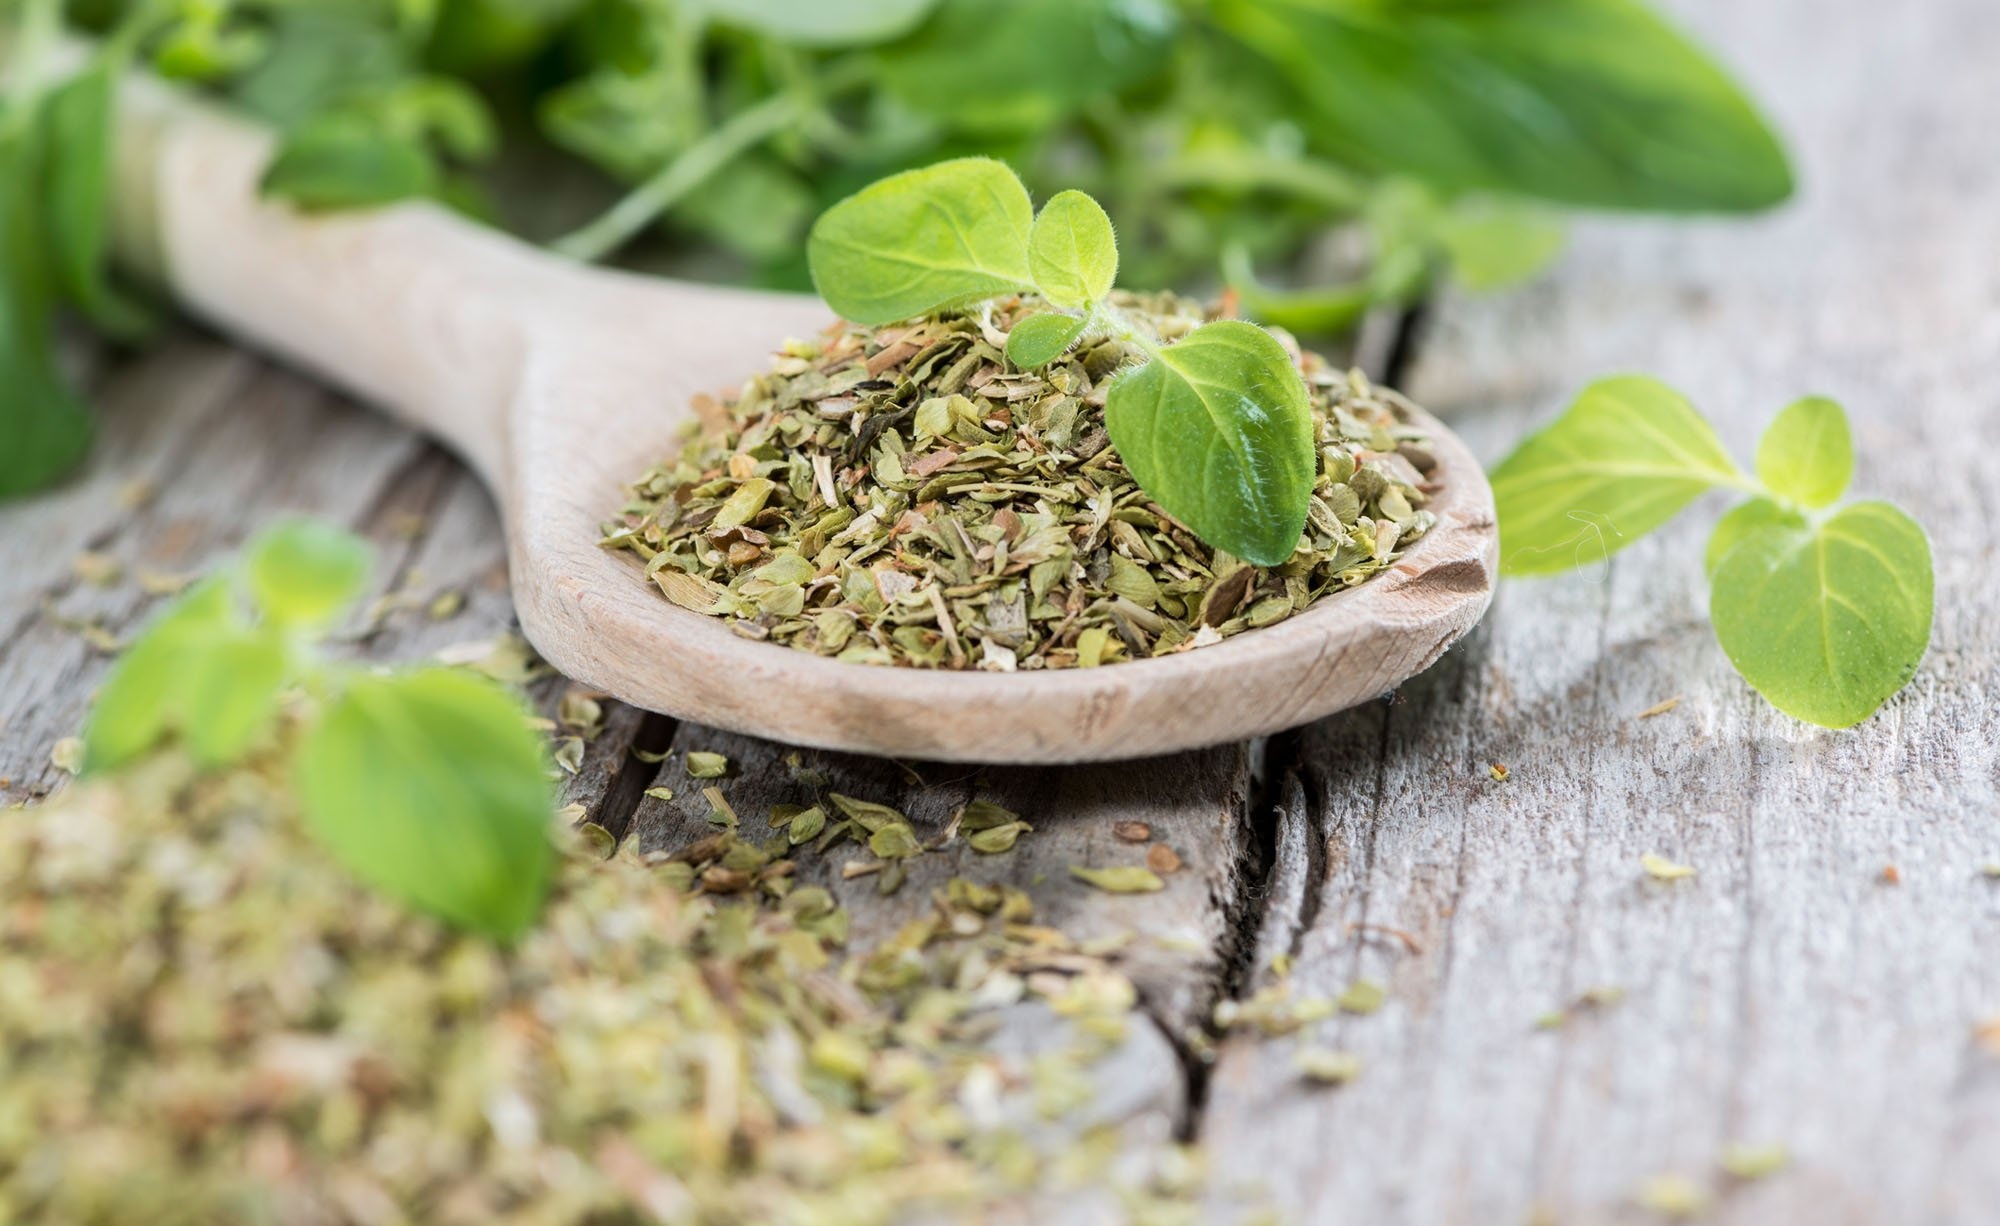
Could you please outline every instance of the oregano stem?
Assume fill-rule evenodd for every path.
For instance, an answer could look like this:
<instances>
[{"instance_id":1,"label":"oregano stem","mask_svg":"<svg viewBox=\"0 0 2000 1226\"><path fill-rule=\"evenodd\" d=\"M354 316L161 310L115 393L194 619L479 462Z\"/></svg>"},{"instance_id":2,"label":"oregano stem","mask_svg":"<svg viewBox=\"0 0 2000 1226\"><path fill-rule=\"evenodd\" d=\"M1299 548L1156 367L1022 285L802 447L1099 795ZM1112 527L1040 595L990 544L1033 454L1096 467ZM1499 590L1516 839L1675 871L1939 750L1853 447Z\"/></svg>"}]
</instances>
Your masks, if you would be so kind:
<instances>
[{"instance_id":1,"label":"oregano stem","mask_svg":"<svg viewBox=\"0 0 2000 1226\"><path fill-rule=\"evenodd\" d=\"M737 113L681 154L590 223L556 240L551 246L557 253L584 262L597 262L612 255L738 156L782 131L820 106L820 95L799 91L782 93ZM845 92L863 79L857 65L819 81L821 94Z\"/></svg>"}]
</instances>

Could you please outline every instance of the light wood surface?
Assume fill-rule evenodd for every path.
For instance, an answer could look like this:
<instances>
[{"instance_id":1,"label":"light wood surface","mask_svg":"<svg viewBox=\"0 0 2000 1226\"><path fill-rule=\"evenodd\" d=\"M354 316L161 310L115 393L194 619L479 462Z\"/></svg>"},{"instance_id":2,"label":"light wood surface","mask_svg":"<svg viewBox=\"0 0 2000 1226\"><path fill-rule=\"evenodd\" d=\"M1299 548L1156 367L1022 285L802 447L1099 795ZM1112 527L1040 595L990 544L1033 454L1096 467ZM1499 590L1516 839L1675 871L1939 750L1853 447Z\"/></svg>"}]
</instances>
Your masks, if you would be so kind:
<instances>
[{"instance_id":1,"label":"light wood surface","mask_svg":"<svg viewBox=\"0 0 2000 1226\"><path fill-rule=\"evenodd\" d=\"M1976 1225L2000 1220L2000 1027L2000 926L2000 780L2000 595L1994 535L2000 469L2000 148L1995 139L2000 22L1990 6L1958 0L1882 10L1818 0L1675 4L1757 87L1793 140L1803 189L1784 212L1747 225L1584 224L1548 283L1500 301L1446 301L1421 336L1409 384L1490 458L1549 417L1590 377L1623 369L1655 372L1688 394L1746 461L1764 424L1797 395L1824 391L1849 407L1861 459L1854 493L1911 507L1935 544L1938 615L1931 652L1909 689L1855 730L1828 733L1779 716L1734 676L1708 625L1701 547L1725 500L1715 498L1592 574L1506 583L1486 626L1397 701L1313 726L1294 749L1255 986L1271 982L1271 958L1289 951L1299 994L1334 992L1361 976L1389 986L1382 1013L1327 1022L1306 1039L1358 1053L1365 1071L1342 1091L1310 1091L1290 1071L1292 1041L1228 1040L1213 1077L1201 1132L1219 1169L1258 1168L1305 1223L1647 1223L1665 1219L1636 1205L1649 1179L1677 1173L1713 1199L1696 1221L1742 1226ZM1727 1178L1717 1164L1733 1144L1786 1146L1791 1167L1752 1184ZM1537 1019L1598 988L1622 988L1623 999L1542 1030ZM1656 882L1639 865L1649 850L1695 867L1695 878Z\"/></svg>"},{"instance_id":2,"label":"light wood surface","mask_svg":"<svg viewBox=\"0 0 2000 1226\"><path fill-rule=\"evenodd\" d=\"M827 318L814 299L664 281L574 266L421 203L355 216L309 218L257 198L256 184L270 149L267 135L142 79L124 90L131 137L121 149L121 247L157 273L193 313L425 428L466 458L493 490L508 540L515 603L527 638L567 674L645 708L750 733L832 748L965 761L1064 762L1140 756L1232 741L1299 724L1370 699L1430 664L1480 617L1490 600L1495 551L1491 496L1480 468L1441 424L1420 416L1438 463L1437 525L1386 574L1276 625L1204 649L1110 667L997 674L863 667L756 642L663 600L628 558L599 548L600 525L623 503L622 487L653 459L670 453L695 393L738 386L787 337L815 332Z\"/></svg>"},{"instance_id":3,"label":"light wood surface","mask_svg":"<svg viewBox=\"0 0 2000 1226\"><path fill-rule=\"evenodd\" d=\"M1103 1103L1138 1145L1192 1132L1208 1148L1215 1218L1271 1205L1306 1226L1634 1226L1666 1220L1634 1204L1645 1179L1679 1172L1715 1198L1699 1221L1738 1226L1985 1226L2000 1198L2000 1059L1976 1028L2000 1016L2000 884L1981 871L2000 858L2000 602L1993 524L2000 519L2000 213L1990 65L2000 61L2000 16L1969 0L1890 11L1853 2L1674 0L1666 6L1725 49L1793 136L1804 183L1798 204L1760 223L1591 222L1544 285L1499 299L1445 301L1415 338L1412 383L1490 461L1595 374L1650 369L1685 389L1746 457L1764 420L1800 391L1823 390L1847 401L1863 456L1857 491L1917 505L1937 547L1939 619L1932 652L1910 690L1857 730L1823 734L1771 714L1730 671L1707 627L1699 548L1717 507L1705 505L1596 575L1508 584L1484 627L1394 698L1258 745L1111 766L987 772L1038 829L1014 855L956 863L958 870L1027 888L1047 916L1094 931L1174 925L1165 965L1136 969L1151 1020L1109 1075ZM160 606L129 579L136 569L198 570L281 511L324 513L371 536L385 556L377 588L411 595L353 653L404 661L505 630L511 614L497 514L475 478L412 433L222 342L185 337L103 369L104 440L82 477L48 496L0 507L0 805L58 786L48 749L74 729L107 663L75 626L93 619L117 637ZM630 757L628 746L721 748L741 764L724 789L744 811L792 783L779 748L614 704L568 792L602 821L663 845L686 832L691 814L640 795L674 776ZM1363 976L1389 987L1382 1011L1321 1024L1306 1037L1362 1056L1361 1077L1341 1089L1308 1088L1291 1066L1295 1040L1229 1035L1211 1069L1180 1042L1205 1005L1266 986L1283 951L1299 995L1330 993ZM1101 895L1051 869L1115 854L1114 820L1157 821L1192 865L1152 901ZM946 800L926 800L895 765L806 752L837 789L910 807L921 822L980 786L965 767L913 766ZM1786 1145L1790 1167L1748 1185L1716 1174L1722 1148L1737 1142ZM866 932L893 925L910 898L875 901L863 877L842 892ZM74 578L70 559L89 546L123 563L129 577L102 589ZM1625 999L1543 1031L1540 1015L1609 985ZM1649 849L1695 866L1692 880L1652 882L1636 862ZM444 589L469 593L465 611L435 622L420 607ZM118 490L144 476L161 490L145 510L122 510ZM1061 1042L1059 1032L1030 1019L1022 1046ZM550 677L537 689L550 713L568 683Z\"/></svg>"}]
</instances>

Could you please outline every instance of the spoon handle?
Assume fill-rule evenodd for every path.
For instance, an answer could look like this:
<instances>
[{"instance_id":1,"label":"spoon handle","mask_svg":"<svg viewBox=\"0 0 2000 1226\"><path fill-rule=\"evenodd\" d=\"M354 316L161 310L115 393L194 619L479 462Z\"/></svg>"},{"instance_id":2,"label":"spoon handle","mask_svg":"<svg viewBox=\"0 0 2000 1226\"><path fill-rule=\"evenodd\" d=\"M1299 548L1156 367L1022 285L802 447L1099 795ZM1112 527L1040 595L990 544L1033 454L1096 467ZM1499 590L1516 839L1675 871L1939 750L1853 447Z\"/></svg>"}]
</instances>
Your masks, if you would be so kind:
<instances>
[{"instance_id":1,"label":"spoon handle","mask_svg":"<svg viewBox=\"0 0 2000 1226\"><path fill-rule=\"evenodd\" d=\"M188 309L228 332L319 373L338 387L390 410L455 448L493 485L507 482L507 412L533 354L538 323L590 273L427 203L402 204L361 213L313 215L261 197L258 186L275 144L272 133L135 72L120 85L114 243L122 261L161 284Z\"/></svg>"}]
</instances>

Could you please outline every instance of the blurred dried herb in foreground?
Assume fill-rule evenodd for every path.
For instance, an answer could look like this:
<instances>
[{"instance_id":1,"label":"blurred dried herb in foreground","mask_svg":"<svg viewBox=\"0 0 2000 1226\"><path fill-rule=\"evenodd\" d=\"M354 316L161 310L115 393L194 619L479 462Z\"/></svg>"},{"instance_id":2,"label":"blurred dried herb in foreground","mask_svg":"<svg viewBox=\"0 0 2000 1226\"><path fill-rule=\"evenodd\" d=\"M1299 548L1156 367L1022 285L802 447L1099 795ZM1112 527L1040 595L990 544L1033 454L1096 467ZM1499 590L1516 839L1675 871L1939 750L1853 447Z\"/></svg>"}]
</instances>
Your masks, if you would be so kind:
<instances>
[{"instance_id":1,"label":"blurred dried herb in foreground","mask_svg":"<svg viewBox=\"0 0 2000 1226\"><path fill-rule=\"evenodd\" d=\"M510 1222L880 1222L926 1208L954 1213L991 1205L1052 1177L1099 1181L1116 1140L1105 1130L1069 1134L1057 1164L1040 1157L1014 1125L1036 1124L1034 1102L1091 1100L1090 1061L1119 1042L1136 994L1120 974L1031 920L1025 894L955 879L925 916L875 950L841 958L846 918L824 889L794 886L783 837L764 848L722 834L688 855L641 857L592 826L559 871L543 922L510 949L450 929L362 886L331 863L306 833L274 754L207 776L176 755L159 755L0 825L0 1220L81 1224L131 1221L135 1211L198 1223ZM978 1047L997 1019L1039 993L1070 1022L1071 1045L1036 1052L1032 1074ZM1177 1207L1141 1188L1127 1206L1144 1219ZM695 859L731 888L724 900L696 883ZM1160 1169L1186 1178L1186 1156L1169 1150Z\"/></svg>"},{"instance_id":2,"label":"blurred dried herb in foreground","mask_svg":"<svg viewBox=\"0 0 2000 1226\"><path fill-rule=\"evenodd\" d=\"M727 404L698 404L702 430L677 458L642 474L621 517L605 526L605 545L638 553L669 601L728 621L737 633L855 662L999 670L1099 665L1197 647L1283 619L1382 570L1434 523L1422 506L1430 459L1400 397L1297 353L1311 399L1320 469L1300 547L1283 566L1262 570L1204 545L1144 495L1109 444L1102 413L1110 377L1135 355L1124 341L1103 339L1040 371L1020 371L1004 357L1008 331L1040 302L1017 296L976 312L944 312L916 323L870 329L841 323L815 342L795 342ZM1199 307L1170 295L1113 295L1130 317L1168 344L1205 321Z\"/></svg>"}]
</instances>

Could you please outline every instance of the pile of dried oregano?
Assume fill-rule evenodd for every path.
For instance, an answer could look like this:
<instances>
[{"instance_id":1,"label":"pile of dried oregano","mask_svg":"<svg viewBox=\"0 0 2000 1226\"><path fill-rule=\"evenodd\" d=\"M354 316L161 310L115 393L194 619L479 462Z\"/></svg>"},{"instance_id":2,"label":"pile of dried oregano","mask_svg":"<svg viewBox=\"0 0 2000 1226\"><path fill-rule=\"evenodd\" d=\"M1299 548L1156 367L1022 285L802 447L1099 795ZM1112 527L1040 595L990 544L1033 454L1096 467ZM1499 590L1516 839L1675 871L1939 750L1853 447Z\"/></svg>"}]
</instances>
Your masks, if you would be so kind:
<instances>
[{"instance_id":1,"label":"pile of dried oregano","mask_svg":"<svg viewBox=\"0 0 2000 1226\"><path fill-rule=\"evenodd\" d=\"M1019 296L877 330L839 323L817 341L788 344L770 372L750 379L730 402L698 401L699 429L678 459L649 469L631 488L632 501L604 531L605 545L638 553L668 600L728 620L737 633L855 662L1001 670L1094 665L1185 650L1279 621L1382 570L1434 522L1422 507L1433 462L1400 397L1305 353L1296 355L1310 395L1320 455L1320 476L1298 550L1279 568L1261 569L1209 548L1147 498L1112 450L1102 421L1106 388L1135 351L1119 339L1095 341L1040 371L1019 371L1003 357L1006 334L1037 301ZM1113 295L1127 317L1168 343L1205 320L1198 307L1173 295Z\"/></svg>"},{"instance_id":2,"label":"pile of dried oregano","mask_svg":"<svg viewBox=\"0 0 2000 1226\"><path fill-rule=\"evenodd\" d=\"M1035 1149L1036 1107L1085 1104L1094 1096L1091 1062L1122 1035L1135 992L1105 961L1032 920L1022 893L954 879L923 917L877 949L842 957L847 918L825 889L793 885L787 838L760 847L725 833L680 856L641 857L590 826L562 870L542 921L511 950L455 932L352 880L306 835L276 757L207 776L166 754L0 823L0 1221L85 1226L133 1221L210 1226L376 1226L380 1224L881 1223L930 1212L951 1220L1038 1187L1102 1180L1117 1143L1109 1129L1070 1131L1056 1156ZM982 1029L1036 998L1073 1020L1071 1044L1011 1064L980 1048ZM1154 1181L1130 1192L1133 1221L1187 1221L1178 1191Z\"/></svg>"}]
</instances>

